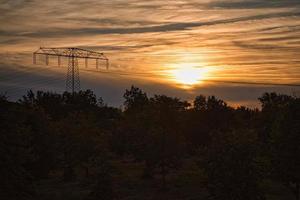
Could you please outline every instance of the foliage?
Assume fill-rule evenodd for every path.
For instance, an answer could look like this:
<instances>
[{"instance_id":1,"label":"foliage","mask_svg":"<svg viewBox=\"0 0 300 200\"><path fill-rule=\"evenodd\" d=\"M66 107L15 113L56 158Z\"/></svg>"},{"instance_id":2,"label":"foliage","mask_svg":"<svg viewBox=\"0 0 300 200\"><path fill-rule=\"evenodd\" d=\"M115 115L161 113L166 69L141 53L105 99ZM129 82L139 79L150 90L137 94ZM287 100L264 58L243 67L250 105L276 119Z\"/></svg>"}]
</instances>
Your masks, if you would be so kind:
<instances>
[{"instance_id":1,"label":"foliage","mask_svg":"<svg viewBox=\"0 0 300 200\"><path fill-rule=\"evenodd\" d=\"M268 127L265 131L269 139L267 144L269 148L268 155L271 162L271 174L272 178L283 183L285 185L291 190L297 200L300 198L300 153L300 100L299 98L282 95L278 95L274 93L269 94L267 93L260 98L263 108L262 113Z\"/></svg>"},{"instance_id":2,"label":"foliage","mask_svg":"<svg viewBox=\"0 0 300 200\"><path fill-rule=\"evenodd\" d=\"M29 144L31 139L29 136L29 130L25 123L24 115L22 113L23 110L17 106L8 102L7 102L5 98L1 98L0 105L0 128L1 132L0 137L0 178L1 182L0 191L0 195L1 199L10 199L14 200L21 199L32 199L34 196L34 189L31 175L26 168L26 164L32 160Z\"/></svg>"},{"instance_id":3,"label":"foliage","mask_svg":"<svg viewBox=\"0 0 300 200\"><path fill-rule=\"evenodd\" d=\"M258 182L261 182L260 166L257 157L257 152L255 135L250 131L245 131L241 132L235 132L223 133L219 132L215 133L212 143L199 154L202 155L200 165L204 169L207 176L207 186L212 198L218 200L257 200L264 199L264 196Z\"/></svg>"},{"instance_id":4,"label":"foliage","mask_svg":"<svg viewBox=\"0 0 300 200\"><path fill-rule=\"evenodd\" d=\"M124 110L108 106L90 90L62 94L40 91L30 91L17 102L8 102L6 95L0 95L0 173L1 185L0 189L1 199L32 199L44 190L33 189L44 182L61 184L67 187L77 186L83 189L82 196L91 199L116 199L120 191L125 191L120 185L128 185L127 192L134 192L133 187L137 190L144 188L155 190L157 188L170 188L175 185L179 191L182 184L174 183L181 174L199 174L192 180L197 179L194 186L190 185L185 187L201 189L204 197L207 191L212 199L249 200L264 199L265 190L260 186L267 180L273 183L281 183L291 190L297 200L299 199L299 146L300 102L298 97L266 92L260 99L262 106L261 110L242 107L232 108L224 101L214 96L197 95L192 106L187 102L180 99L163 95L154 95L150 97L139 88L133 86L124 93ZM168 192L164 190L153 198L165 198ZM194 166L189 172L183 171L190 165ZM192 179L189 176L182 179ZM127 168L133 167L136 171Z\"/></svg>"},{"instance_id":5,"label":"foliage","mask_svg":"<svg viewBox=\"0 0 300 200\"><path fill-rule=\"evenodd\" d=\"M96 157L93 158L93 165L96 169L96 175L95 173L96 182L92 189L92 190L89 196L89 199L96 199L111 200L115 198L113 187L112 172L113 174L113 167L109 161L109 157L108 152L102 151L100 155Z\"/></svg>"}]
</instances>

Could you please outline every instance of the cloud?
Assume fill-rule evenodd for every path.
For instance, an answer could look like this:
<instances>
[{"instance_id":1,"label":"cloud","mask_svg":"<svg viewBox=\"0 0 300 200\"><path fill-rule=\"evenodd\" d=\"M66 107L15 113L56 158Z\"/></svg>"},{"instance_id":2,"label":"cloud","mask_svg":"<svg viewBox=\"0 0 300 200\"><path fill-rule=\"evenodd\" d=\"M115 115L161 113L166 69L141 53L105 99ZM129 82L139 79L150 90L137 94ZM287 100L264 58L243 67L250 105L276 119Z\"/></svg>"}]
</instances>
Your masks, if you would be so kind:
<instances>
[{"instance_id":1,"label":"cloud","mask_svg":"<svg viewBox=\"0 0 300 200\"><path fill-rule=\"evenodd\" d=\"M208 7L211 8L233 9L252 9L269 8L273 8L292 7L296 7L300 6L300 2L297 0L283 0L285 1L277 0L242 0L234 1L236 0L230 1L226 1L222 0L224 1L215 1L211 3L208 4Z\"/></svg>"},{"instance_id":2,"label":"cloud","mask_svg":"<svg viewBox=\"0 0 300 200\"><path fill-rule=\"evenodd\" d=\"M1 30L0 34L5 36L12 35L27 37L41 37L39 38L48 37L46 38L53 37L79 36L88 35L94 35L117 34L127 34L150 33L168 32L189 30L189 29L198 27L207 26L221 25L235 23L266 19L285 17L300 16L300 12L282 12L278 13L274 13L258 15L242 17L228 19L222 20L218 20L203 22L187 22L171 23L160 25L142 27L120 28L88 28L90 27L82 28L70 28L66 29L62 28L58 28L53 30L47 30L27 32L18 32L20 33L5 31L6 30Z\"/></svg>"},{"instance_id":3,"label":"cloud","mask_svg":"<svg viewBox=\"0 0 300 200\"><path fill-rule=\"evenodd\" d=\"M282 46L281 44L262 44L257 41L257 43L254 41L242 42L244 41L233 41L234 45L238 46L238 47L251 49L260 50L264 50L262 51L268 50L272 50L281 52L282 51L290 51L294 52L295 50L295 48L286 46ZM273 39L264 39L264 41L277 41L282 39L271 38Z\"/></svg>"}]
</instances>

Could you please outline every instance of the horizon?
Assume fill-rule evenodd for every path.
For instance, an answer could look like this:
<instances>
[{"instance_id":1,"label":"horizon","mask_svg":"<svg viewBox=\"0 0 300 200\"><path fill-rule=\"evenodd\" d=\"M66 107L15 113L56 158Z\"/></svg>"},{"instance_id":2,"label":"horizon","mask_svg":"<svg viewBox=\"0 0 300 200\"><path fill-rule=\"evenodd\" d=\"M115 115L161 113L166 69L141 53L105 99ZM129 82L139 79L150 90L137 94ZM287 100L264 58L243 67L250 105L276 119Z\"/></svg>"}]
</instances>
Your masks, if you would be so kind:
<instances>
[{"instance_id":1,"label":"horizon","mask_svg":"<svg viewBox=\"0 0 300 200\"><path fill-rule=\"evenodd\" d=\"M141 88L134 85L131 85L131 87L125 89L122 95L122 103L117 105L116 104L112 104L109 102L105 101L102 96L98 96L94 91L89 89L85 90L74 91L76 93L90 91L94 94L97 100L98 101L103 100L104 105L108 107L111 107L119 109L124 110L124 106L125 100L124 95L126 91L131 91L129 90L133 87L139 89L145 93L149 99L153 98L156 96L164 96L168 97L175 98L181 101L185 101L191 105L187 108L189 109L193 109L195 105L194 104L195 99L200 96L204 96L205 98L214 97L219 100L222 100L227 106L232 108L237 109L241 107L244 107L248 109L255 110L257 109L260 110L262 109L262 105L259 99L260 98L264 95L267 94L271 94L273 93L277 95L286 95L286 94L282 93L270 92L264 92L259 97L258 95L256 104L247 105L233 104L232 102L228 102L225 100L214 95L208 95L208 96L201 94L198 95L193 97L193 99L186 99L173 95L169 96L162 93L154 93L150 94ZM48 93L62 95L66 93L72 94L72 92L64 91L58 92L60 91L48 90L33 90L29 89L23 94L19 97L17 98L13 98L5 93L0 94L1 95L9 101L13 103L17 103L25 99L23 97L27 97L28 93L32 91L35 96L37 95L37 92ZM295 95L287 95L288 96L297 98L299 97L294 94Z\"/></svg>"}]
</instances>

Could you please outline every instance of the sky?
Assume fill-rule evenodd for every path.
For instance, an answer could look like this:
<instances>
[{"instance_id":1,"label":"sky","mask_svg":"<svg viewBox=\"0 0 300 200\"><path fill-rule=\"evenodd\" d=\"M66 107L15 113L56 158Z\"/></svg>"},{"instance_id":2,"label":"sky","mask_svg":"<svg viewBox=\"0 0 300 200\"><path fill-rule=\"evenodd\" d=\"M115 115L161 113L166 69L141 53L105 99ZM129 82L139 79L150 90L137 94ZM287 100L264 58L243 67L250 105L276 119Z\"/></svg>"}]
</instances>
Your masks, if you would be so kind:
<instances>
[{"instance_id":1,"label":"sky","mask_svg":"<svg viewBox=\"0 0 300 200\"><path fill-rule=\"evenodd\" d=\"M81 89L92 89L110 105L119 106L123 103L122 96L126 88L135 85L146 91L149 95L162 94L179 97L190 102L199 94L216 96L235 106L242 105L252 107L259 106L257 98L265 92L274 92L296 95L300 95L300 0L75 0L0 0L0 92L5 93L12 99L17 99L29 89L61 92L65 90L65 82L67 61L63 63L65 67L58 67L54 58L50 59L50 65L46 67L41 56L37 65L32 65L32 53L40 47L77 47L102 52L110 59L110 67L107 71L104 66L98 71L92 63L87 70L79 60Z\"/></svg>"}]
</instances>

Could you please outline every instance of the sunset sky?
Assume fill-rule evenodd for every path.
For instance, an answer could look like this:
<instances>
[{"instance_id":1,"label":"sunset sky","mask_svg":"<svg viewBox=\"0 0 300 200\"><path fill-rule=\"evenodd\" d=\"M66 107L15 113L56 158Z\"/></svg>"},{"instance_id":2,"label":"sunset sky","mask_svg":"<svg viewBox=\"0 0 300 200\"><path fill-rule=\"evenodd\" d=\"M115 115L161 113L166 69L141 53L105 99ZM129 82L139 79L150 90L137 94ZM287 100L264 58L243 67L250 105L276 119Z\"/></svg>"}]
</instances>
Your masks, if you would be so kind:
<instances>
[{"instance_id":1,"label":"sunset sky","mask_svg":"<svg viewBox=\"0 0 300 200\"><path fill-rule=\"evenodd\" d=\"M257 98L264 92L274 91L290 94L300 94L300 0L132 0L53 0L49 1L39 0L0 0L0 92L5 93L14 100L30 89L40 89L61 92L65 89L66 68L56 68L55 59L50 61L50 67L41 62L37 65L32 65L32 53L40 47L78 47L103 52L110 60L110 68L97 71L91 65L87 72L82 65L80 73L82 89L92 89L110 105L118 106L122 104L124 90L133 84L143 89L150 94L164 94L190 100L199 94L214 95L227 101L232 105L258 106ZM267 83L262 85L257 83Z\"/></svg>"}]
</instances>

